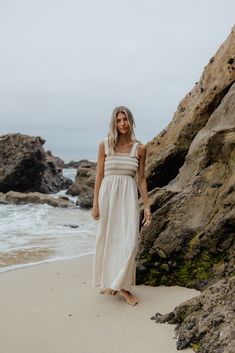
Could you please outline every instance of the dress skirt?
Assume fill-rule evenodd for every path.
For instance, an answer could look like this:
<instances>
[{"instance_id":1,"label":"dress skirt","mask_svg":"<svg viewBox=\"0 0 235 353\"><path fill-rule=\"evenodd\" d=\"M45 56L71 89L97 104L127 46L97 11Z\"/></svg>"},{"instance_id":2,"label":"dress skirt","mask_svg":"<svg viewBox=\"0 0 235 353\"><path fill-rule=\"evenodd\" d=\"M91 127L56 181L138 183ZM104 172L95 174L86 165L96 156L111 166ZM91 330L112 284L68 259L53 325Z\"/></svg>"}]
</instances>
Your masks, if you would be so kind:
<instances>
[{"instance_id":1,"label":"dress skirt","mask_svg":"<svg viewBox=\"0 0 235 353\"><path fill-rule=\"evenodd\" d=\"M103 289L109 288L118 291L122 289L130 291L132 285L136 285L136 257L139 229L139 215L138 192L136 181L132 176L122 175L110 175L104 177L101 184L98 197L100 212L100 216L96 240L93 267L92 286L99 286Z\"/></svg>"}]
</instances>

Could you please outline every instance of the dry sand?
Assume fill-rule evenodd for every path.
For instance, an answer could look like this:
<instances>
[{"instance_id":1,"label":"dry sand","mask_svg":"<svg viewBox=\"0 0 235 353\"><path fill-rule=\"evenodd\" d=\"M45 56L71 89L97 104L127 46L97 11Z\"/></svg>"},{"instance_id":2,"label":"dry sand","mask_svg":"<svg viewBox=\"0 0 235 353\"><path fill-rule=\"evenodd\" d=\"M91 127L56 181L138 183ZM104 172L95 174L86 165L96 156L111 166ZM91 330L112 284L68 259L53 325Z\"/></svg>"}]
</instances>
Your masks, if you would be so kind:
<instances>
[{"instance_id":1,"label":"dry sand","mask_svg":"<svg viewBox=\"0 0 235 353\"><path fill-rule=\"evenodd\" d=\"M133 287L133 293L139 296L140 302L135 306L130 306L121 295L111 296L99 295L99 287L95 288L91 286L92 264L93 256L89 255L76 259L49 263L23 268L0 274L0 353L145 353L177 353L174 336L174 325L162 324L157 324L149 318L157 312L166 313L185 300L199 294L196 290L179 287L151 287L142 285ZM190 348L183 352L193 352Z\"/></svg>"}]
</instances>

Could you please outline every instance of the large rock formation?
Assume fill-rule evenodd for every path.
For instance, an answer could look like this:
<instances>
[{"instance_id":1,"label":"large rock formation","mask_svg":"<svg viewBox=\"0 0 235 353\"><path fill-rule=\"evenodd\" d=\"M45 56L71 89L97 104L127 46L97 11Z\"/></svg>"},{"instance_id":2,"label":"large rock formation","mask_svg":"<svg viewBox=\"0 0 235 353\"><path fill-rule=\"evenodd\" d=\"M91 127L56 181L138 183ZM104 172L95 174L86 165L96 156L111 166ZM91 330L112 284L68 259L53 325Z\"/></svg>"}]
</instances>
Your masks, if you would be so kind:
<instances>
[{"instance_id":1,"label":"large rock formation","mask_svg":"<svg viewBox=\"0 0 235 353\"><path fill-rule=\"evenodd\" d=\"M225 288L235 273L235 248L234 244L235 232L235 55L235 27L230 35L205 68L201 78L194 88L180 103L172 121L165 130L147 144L148 157L146 161L148 182L153 220L152 224L147 228L141 230L137 258L137 282L152 285L182 285L203 290L224 278ZM198 352L212 352L208 347L215 336L211 335L210 341L206 346L202 336L198 336ZM226 340L220 337L221 341L218 349L213 352L225 352ZM197 315L197 325L201 325L202 316ZM223 326L230 325L230 321L225 317ZM184 318L187 322L190 315L188 310ZM234 294L234 286L229 294ZM188 344L193 343L190 337ZM213 300L208 296L207 301Z\"/></svg>"},{"instance_id":2,"label":"large rock formation","mask_svg":"<svg viewBox=\"0 0 235 353\"><path fill-rule=\"evenodd\" d=\"M184 163L188 151L192 141L197 134L206 124L213 111L219 106L222 99L228 91L235 79L235 49L234 45L235 39L235 26L230 35L211 59L205 68L200 80L196 83L194 88L190 91L180 103L168 127L147 144L148 153L146 162L147 170L147 175L149 190L166 185L177 176L179 169Z\"/></svg>"},{"instance_id":3,"label":"large rock formation","mask_svg":"<svg viewBox=\"0 0 235 353\"><path fill-rule=\"evenodd\" d=\"M76 204L81 207L84 208L91 208L93 203L94 186L95 182L96 168L96 164L97 163L86 160L82 160L76 163L77 167L77 174L74 182L69 188L66 193L71 195L74 196L78 196L78 198Z\"/></svg>"},{"instance_id":4,"label":"large rock formation","mask_svg":"<svg viewBox=\"0 0 235 353\"><path fill-rule=\"evenodd\" d=\"M44 193L51 193L56 192L62 189L66 189L72 182L71 180L63 177L62 170L58 164L58 159L52 156L50 152L46 153L43 148L45 141L40 136L34 137L17 133L18 134L9 134L0 136L0 192L7 192L11 190L16 191L25 192L36 191Z\"/></svg>"},{"instance_id":5,"label":"large rock formation","mask_svg":"<svg viewBox=\"0 0 235 353\"><path fill-rule=\"evenodd\" d=\"M235 79L235 31L233 31L206 67L198 84L181 102L173 118L167 129L148 144L147 175L150 187L160 183L167 185L153 188L150 193L153 216L153 223L151 227L141 232L138 257L138 276L140 281L146 281L152 284L177 284L196 286L200 288L211 279L225 273L230 274L234 264L232 260L234 225L234 210L235 132L235 89L233 83ZM177 156L185 154L181 162L181 168L176 172L179 160ZM167 174L174 167L175 173ZM167 171L165 178L164 173L165 167Z\"/></svg>"}]
</instances>

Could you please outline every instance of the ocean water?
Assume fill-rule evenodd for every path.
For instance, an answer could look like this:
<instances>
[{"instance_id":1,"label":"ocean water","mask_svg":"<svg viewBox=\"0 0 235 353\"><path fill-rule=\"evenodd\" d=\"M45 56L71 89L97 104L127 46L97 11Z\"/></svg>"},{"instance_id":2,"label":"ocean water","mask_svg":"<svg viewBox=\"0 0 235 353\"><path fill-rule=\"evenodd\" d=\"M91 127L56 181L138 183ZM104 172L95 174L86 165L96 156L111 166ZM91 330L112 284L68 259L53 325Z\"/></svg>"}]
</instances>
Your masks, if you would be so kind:
<instances>
[{"instance_id":1,"label":"ocean water","mask_svg":"<svg viewBox=\"0 0 235 353\"><path fill-rule=\"evenodd\" d=\"M91 210L82 209L76 206L73 208L56 208L46 204L40 205L35 204L15 205L8 205L0 204L0 273L21 267L34 265L44 262L73 258L93 253L94 252L95 240L97 228L97 222L92 219L91 214ZM74 180L76 175L76 169L71 168L62 170L64 175ZM66 190L63 190L52 196L57 197L65 194ZM68 197L75 203L77 197Z\"/></svg>"}]
</instances>

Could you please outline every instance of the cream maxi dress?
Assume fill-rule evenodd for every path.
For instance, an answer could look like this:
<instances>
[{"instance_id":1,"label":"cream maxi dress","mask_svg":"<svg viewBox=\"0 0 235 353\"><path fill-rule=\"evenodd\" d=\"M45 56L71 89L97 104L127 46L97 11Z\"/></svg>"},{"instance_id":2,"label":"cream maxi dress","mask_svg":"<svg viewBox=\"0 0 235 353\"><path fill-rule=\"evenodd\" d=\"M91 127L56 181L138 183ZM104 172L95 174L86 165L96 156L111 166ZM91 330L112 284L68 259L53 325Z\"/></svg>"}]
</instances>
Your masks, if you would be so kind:
<instances>
[{"instance_id":1,"label":"cream maxi dress","mask_svg":"<svg viewBox=\"0 0 235 353\"><path fill-rule=\"evenodd\" d=\"M117 153L111 154L108 145L108 138L105 138L104 143L105 148L104 177L101 183L98 199L100 211L100 216L94 254L92 282L92 286L99 286L103 289L109 288L118 291L122 289L130 291L131 285L135 285L136 271L136 265L135 261L139 230L139 215L138 192L137 186L135 178L139 163L137 155L138 142L134 142L130 153Z\"/></svg>"}]
</instances>

